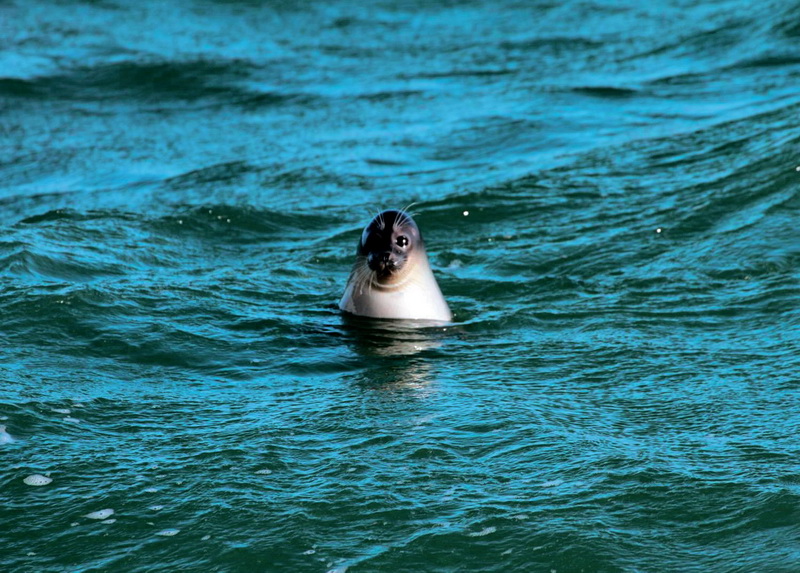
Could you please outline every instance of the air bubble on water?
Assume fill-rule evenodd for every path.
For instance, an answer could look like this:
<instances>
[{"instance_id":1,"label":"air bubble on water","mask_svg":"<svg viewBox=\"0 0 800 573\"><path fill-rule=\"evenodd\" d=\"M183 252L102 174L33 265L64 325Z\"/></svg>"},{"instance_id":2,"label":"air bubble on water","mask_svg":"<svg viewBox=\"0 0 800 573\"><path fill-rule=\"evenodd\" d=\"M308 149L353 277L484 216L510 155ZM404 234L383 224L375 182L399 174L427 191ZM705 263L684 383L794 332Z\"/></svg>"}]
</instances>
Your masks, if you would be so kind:
<instances>
[{"instance_id":1,"label":"air bubble on water","mask_svg":"<svg viewBox=\"0 0 800 573\"><path fill-rule=\"evenodd\" d=\"M180 530L176 529L166 529L161 531L160 531L156 534L160 536L169 537L174 536L178 534Z\"/></svg>"},{"instance_id":2,"label":"air bubble on water","mask_svg":"<svg viewBox=\"0 0 800 573\"><path fill-rule=\"evenodd\" d=\"M159 511L165 507L162 505L152 505L154 506L150 506L150 509L155 511Z\"/></svg>"},{"instance_id":3,"label":"air bubble on water","mask_svg":"<svg viewBox=\"0 0 800 573\"><path fill-rule=\"evenodd\" d=\"M113 509L103 509L98 511L92 512L84 516L90 519L101 520L106 519L115 513Z\"/></svg>"},{"instance_id":4,"label":"air bubble on water","mask_svg":"<svg viewBox=\"0 0 800 573\"><path fill-rule=\"evenodd\" d=\"M482 530L478 532L473 532L469 533L470 538L471 537L480 537L488 535L493 533L496 532L496 527L492 526L488 527L487 527Z\"/></svg>"},{"instance_id":5,"label":"air bubble on water","mask_svg":"<svg viewBox=\"0 0 800 573\"><path fill-rule=\"evenodd\" d=\"M262 469L255 472L255 473L259 475L268 475L273 473L272 470L268 469Z\"/></svg>"},{"instance_id":6,"label":"air bubble on water","mask_svg":"<svg viewBox=\"0 0 800 573\"><path fill-rule=\"evenodd\" d=\"M660 234L662 232L662 228L658 228L655 230L657 231L655 232Z\"/></svg>"},{"instance_id":7,"label":"air bubble on water","mask_svg":"<svg viewBox=\"0 0 800 573\"><path fill-rule=\"evenodd\" d=\"M26 485L33 486L42 486L50 484L53 481L52 478L39 474L33 474L28 476L23 480Z\"/></svg>"},{"instance_id":8,"label":"air bubble on water","mask_svg":"<svg viewBox=\"0 0 800 573\"><path fill-rule=\"evenodd\" d=\"M469 216L469 212L470 211L467 210L463 211L463 216Z\"/></svg>"},{"instance_id":9,"label":"air bubble on water","mask_svg":"<svg viewBox=\"0 0 800 573\"><path fill-rule=\"evenodd\" d=\"M312 555L316 553L316 550L312 549L309 549L305 551L302 553L305 555Z\"/></svg>"},{"instance_id":10,"label":"air bubble on water","mask_svg":"<svg viewBox=\"0 0 800 573\"><path fill-rule=\"evenodd\" d=\"M111 519L107 519L100 522L103 524L109 525L116 522L116 519L112 518Z\"/></svg>"}]
</instances>

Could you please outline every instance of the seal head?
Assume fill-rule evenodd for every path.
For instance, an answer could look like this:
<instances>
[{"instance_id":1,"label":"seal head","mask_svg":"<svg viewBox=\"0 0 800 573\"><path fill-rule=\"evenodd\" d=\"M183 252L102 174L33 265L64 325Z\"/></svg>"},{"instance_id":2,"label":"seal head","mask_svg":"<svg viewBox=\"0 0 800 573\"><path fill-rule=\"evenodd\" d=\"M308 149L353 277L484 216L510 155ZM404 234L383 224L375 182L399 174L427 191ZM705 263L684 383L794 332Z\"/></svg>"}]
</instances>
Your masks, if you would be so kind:
<instances>
[{"instance_id":1,"label":"seal head","mask_svg":"<svg viewBox=\"0 0 800 573\"><path fill-rule=\"evenodd\" d=\"M358 247L357 256L365 257L368 268L374 272L376 281L382 285L396 284L404 277L408 269L409 257L413 255L415 248L424 248L419 230L414 221L406 214L400 211L392 210L387 210L378 215L363 231Z\"/></svg>"},{"instance_id":2,"label":"seal head","mask_svg":"<svg viewBox=\"0 0 800 573\"><path fill-rule=\"evenodd\" d=\"M363 231L357 249L355 263L339 306L343 310L356 315L377 318L394 318L451 321L452 315L431 270L421 233L410 215L403 211L387 209L375 217Z\"/></svg>"}]
</instances>

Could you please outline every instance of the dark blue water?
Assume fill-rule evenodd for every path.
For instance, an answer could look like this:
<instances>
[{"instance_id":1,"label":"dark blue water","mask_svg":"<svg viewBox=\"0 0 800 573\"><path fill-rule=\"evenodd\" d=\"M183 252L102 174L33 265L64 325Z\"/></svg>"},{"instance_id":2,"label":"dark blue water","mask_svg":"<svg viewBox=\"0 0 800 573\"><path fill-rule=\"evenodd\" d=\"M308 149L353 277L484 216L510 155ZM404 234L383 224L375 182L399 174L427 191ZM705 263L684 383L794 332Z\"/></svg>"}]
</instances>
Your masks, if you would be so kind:
<instances>
[{"instance_id":1,"label":"dark blue water","mask_svg":"<svg viewBox=\"0 0 800 573\"><path fill-rule=\"evenodd\" d=\"M14 572L69 571L557 571L800 571L800 9L798 2L507 2L0 2L0 426L0 570ZM411 204L456 324L416 330L393 322L344 320L337 309L361 230L378 209Z\"/></svg>"}]
</instances>

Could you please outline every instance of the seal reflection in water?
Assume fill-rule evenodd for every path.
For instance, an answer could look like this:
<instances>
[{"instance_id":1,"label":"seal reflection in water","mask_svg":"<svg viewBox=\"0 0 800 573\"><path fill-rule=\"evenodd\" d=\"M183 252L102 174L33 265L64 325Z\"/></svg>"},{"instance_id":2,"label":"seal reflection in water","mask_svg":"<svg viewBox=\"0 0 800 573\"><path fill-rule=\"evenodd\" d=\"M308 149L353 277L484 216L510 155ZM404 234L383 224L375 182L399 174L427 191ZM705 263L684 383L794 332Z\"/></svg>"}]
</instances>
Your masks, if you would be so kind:
<instances>
[{"instance_id":1,"label":"seal reflection in water","mask_svg":"<svg viewBox=\"0 0 800 573\"><path fill-rule=\"evenodd\" d=\"M432 272L421 234L414 220L404 211L386 210L375 217L363 231L356 254L356 260L339 306L341 310L360 316L388 319L428 320L448 323L453 317Z\"/></svg>"}]
</instances>

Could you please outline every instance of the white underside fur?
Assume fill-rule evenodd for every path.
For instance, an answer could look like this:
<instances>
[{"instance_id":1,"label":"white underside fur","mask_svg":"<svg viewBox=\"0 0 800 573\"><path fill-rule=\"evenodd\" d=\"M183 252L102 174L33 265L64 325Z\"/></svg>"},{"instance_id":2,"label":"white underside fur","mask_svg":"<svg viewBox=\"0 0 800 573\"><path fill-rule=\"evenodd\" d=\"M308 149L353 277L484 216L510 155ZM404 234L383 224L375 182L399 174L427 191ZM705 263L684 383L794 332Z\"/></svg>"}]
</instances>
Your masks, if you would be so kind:
<instances>
[{"instance_id":1,"label":"white underside fur","mask_svg":"<svg viewBox=\"0 0 800 573\"><path fill-rule=\"evenodd\" d=\"M399 287L389 289L371 285L366 280L358 284L355 278L359 275L355 271L351 274L343 296L339 304L341 310L357 315L375 318L431 320L449 322L452 318L452 314L444 298L431 270L426 256L415 256L410 273Z\"/></svg>"}]
</instances>

